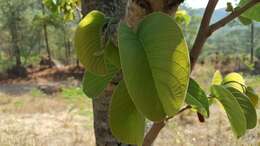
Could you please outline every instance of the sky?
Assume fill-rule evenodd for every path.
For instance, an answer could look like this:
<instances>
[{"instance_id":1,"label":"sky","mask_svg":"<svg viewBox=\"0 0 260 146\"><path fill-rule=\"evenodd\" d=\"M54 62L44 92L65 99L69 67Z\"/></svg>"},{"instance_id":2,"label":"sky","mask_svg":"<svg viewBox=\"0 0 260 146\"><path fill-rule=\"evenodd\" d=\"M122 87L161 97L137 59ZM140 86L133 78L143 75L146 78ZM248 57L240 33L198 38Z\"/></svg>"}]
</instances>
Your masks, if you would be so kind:
<instances>
[{"instance_id":1,"label":"sky","mask_svg":"<svg viewBox=\"0 0 260 146\"><path fill-rule=\"evenodd\" d=\"M208 0L186 0L186 1L185 3L189 6L193 8L205 8L207 4ZM228 2L232 2L232 4L235 4L235 0L219 0L217 7L217 9L226 7L226 3Z\"/></svg>"}]
</instances>

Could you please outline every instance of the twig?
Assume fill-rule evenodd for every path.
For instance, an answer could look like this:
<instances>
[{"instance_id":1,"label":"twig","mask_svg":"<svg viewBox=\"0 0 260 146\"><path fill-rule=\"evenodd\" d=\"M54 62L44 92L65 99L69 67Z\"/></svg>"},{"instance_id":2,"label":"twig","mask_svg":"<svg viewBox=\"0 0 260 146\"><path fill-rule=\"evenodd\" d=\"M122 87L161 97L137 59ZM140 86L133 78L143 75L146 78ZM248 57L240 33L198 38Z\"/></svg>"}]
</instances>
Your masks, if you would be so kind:
<instances>
[{"instance_id":1,"label":"twig","mask_svg":"<svg viewBox=\"0 0 260 146\"><path fill-rule=\"evenodd\" d=\"M160 122L154 123L151 128L146 135L144 141L143 146L151 146L154 141L163 127L164 127L166 122L174 117L172 116L171 116ZM178 111L176 115L180 114L188 109L192 108L190 107L192 106L188 105L187 106L183 108L179 111Z\"/></svg>"},{"instance_id":2,"label":"twig","mask_svg":"<svg viewBox=\"0 0 260 146\"><path fill-rule=\"evenodd\" d=\"M242 7L238 9L235 10L227 16L215 23L210 26L210 34L214 32L220 28L224 26L236 18L249 9L255 5L260 2L260 0L252 0L246 4Z\"/></svg>"}]
</instances>

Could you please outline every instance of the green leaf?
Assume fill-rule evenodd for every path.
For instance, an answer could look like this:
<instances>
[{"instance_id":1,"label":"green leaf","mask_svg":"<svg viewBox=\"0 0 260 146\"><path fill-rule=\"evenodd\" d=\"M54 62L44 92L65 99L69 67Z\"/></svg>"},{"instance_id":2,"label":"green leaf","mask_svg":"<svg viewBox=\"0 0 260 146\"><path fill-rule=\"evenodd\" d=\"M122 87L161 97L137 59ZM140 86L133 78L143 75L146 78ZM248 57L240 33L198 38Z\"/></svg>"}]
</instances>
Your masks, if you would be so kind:
<instances>
[{"instance_id":1,"label":"green leaf","mask_svg":"<svg viewBox=\"0 0 260 146\"><path fill-rule=\"evenodd\" d=\"M209 104L207 96L203 90L195 80L191 79L190 79L188 91L187 95L186 100L185 100L188 105L190 105L205 117L209 117Z\"/></svg>"},{"instance_id":2,"label":"green leaf","mask_svg":"<svg viewBox=\"0 0 260 146\"><path fill-rule=\"evenodd\" d=\"M159 121L165 118L167 116L174 116L183 104L188 86L190 69L189 54L187 46L182 33L175 21L169 16L162 13L156 12L147 16L139 25L136 32L132 30L125 24L121 23L119 29L119 49L121 65L124 77L129 94L137 108L151 121Z\"/></svg>"},{"instance_id":3,"label":"green leaf","mask_svg":"<svg viewBox=\"0 0 260 146\"><path fill-rule=\"evenodd\" d=\"M245 134L245 133L247 126L246 119L244 115L243 111L235 97L233 96L231 92L230 92L224 87L220 85L213 85L211 88L211 94L213 94L216 99L220 101L223 106L225 110L229 120L231 124L232 129L234 133L237 137L240 137Z\"/></svg>"},{"instance_id":4,"label":"green leaf","mask_svg":"<svg viewBox=\"0 0 260 146\"><path fill-rule=\"evenodd\" d=\"M260 20L260 5L259 3L257 4L253 7L248 10L242 14L242 16L248 18L259 22ZM239 6L241 7L245 5L246 4L252 0L240 0Z\"/></svg>"},{"instance_id":5,"label":"green leaf","mask_svg":"<svg viewBox=\"0 0 260 146\"><path fill-rule=\"evenodd\" d=\"M111 66L109 66L109 72L108 74L104 76L100 76L87 71L85 73L83 79L83 90L86 95L90 98L94 98L101 94L103 90L107 87L108 84L112 79L117 71L117 69L115 67Z\"/></svg>"},{"instance_id":6,"label":"green leaf","mask_svg":"<svg viewBox=\"0 0 260 146\"><path fill-rule=\"evenodd\" d=\"M220 85L222 83L223 79L221 72L218 70L214 73L213 78L211 84L214 85Z\"/></svg>"},{"instance_id":7,"label":"green leaf","mask_svg":"<svg viewBox=\"0 0 260 146\"><path fill-rule=\"evenodd\" d=\"M119 49L110 41L105 50L105 57L109 62L110 63L119 68L121 68L119 53Z\"/></svg>"},{"instance_id":8,"label":"green leaf","mask_svg":"<svg viewBox=\"0 0 260 146\"><path fill-rule=\"evenodd\" d=\"M136 144L141 145L143 141L144 135L145 123L145 119L137 110L130 97L123 81L121 81L118 86L113 95L110 107L109 114L110 127L113 134L116 137L121 141L128 144Z\"/></svg>"},{"instance_id":9,"label":"green leaf","mask_svg":"<svg viewBox=\"0 0 260 146\"><path fill-rule=\"evenodd\" d=\"M252 87L247 87L246 89L246 93L244 93L248 96L255 107L257 106L259 97L256 93Z\"/></svg>"},{"instance_id":10,"label":"green leaf","mask_svg":"<svg viewBox=\"0 0 260 146\"><path fill-rule=\"evenodd\" d=\"M237 73L233 72L234 73L231 73L226 76L225 77L222 83L223 84L227 87L231 87L236 89L243 93L244 93L245 89L244 90L245 85L245 81L241 75Z\"/></svg>"},{"instance_id":11,"label":"green leaf","mask_svg":"<svg viewBox=\"0 0 260 146\"><path fill-rule=\"evenodd\" d=\"M238 18L240 22L244 25L247 25L252 24L252 20L242 16L239 16Z\"/></svg>"},{"instance_id":12,"label":"green leaf","mask_svg":"<svg viewBox=\"0 0 260 146\"><path fill-rule=\"evenodd\" d=\"M97 74L103 75L107 73L107 70L104 58L104 49L101 44L101 41L102 29L106 21L104 14L98 11L92 11L86 16L82 19L77 28L75 35L75 46L77 55L80 61L85 67L89 72Z\"/></svg>"},{"instance_id":13,"label":"green leaf","mask_svg":"<svg viewBox=\"0 0 260 146\"><path fill-rule=\"evenodd\" d=\"M182 10L178 10L176 13L175 18L176 22L181 25L183 24L188 25L189 25L189 24L191 20L191 18L187 12L188 11Z\"/></svg>"},{"instance_id":14,"label":"green leaf","mask_svg":"<svg viewBox=\"0 0 260 146\"><path fill-rule=\"evenodd\" d=\"M238 90L231 87L227 89L232 93L235 98L236 96L236 98L244 112L245 118L246 116L247 125L247 129L251 129L255 127L257 123L257 116L256 111L252 103L248 97L244 94L239 91Z\"/></svg>"}]
</instances>

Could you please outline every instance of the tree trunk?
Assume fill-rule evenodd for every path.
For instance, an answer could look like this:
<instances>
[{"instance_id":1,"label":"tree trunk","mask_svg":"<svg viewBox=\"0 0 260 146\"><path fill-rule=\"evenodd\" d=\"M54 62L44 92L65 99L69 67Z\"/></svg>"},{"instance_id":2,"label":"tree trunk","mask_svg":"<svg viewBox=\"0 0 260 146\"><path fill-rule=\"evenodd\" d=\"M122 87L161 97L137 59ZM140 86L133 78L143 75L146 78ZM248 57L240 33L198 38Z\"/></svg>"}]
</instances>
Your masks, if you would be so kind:
<instances>
[{"instance_id":1,"label":"tree trunk","mask_svg":"<svg viewBox=\"0 0 260 146\"><path fill-rule=\"evenodd\" d=\"M101 96L93 100L94 123L94 128L96 141L96 145L99 146L122 146L125 145L121 143L116 139L115 139L111 132L109 125L108 114L109 105L111 98L115 85L112 83L110 83L104 92ZM98 10L102 11L107 16L116 18L120 19L123 16L125 8L124 0L82 0L82 11L83 15L85 15L89 12L95 9ZM115 29L112 29L114 30L113 34L110 35L114 36Z\"/></svg>"},{"instance_id":2,"label":"tree trunk","mask_svg":"<svg viewBox=\"0 0 260 146\"><path fill-rule=\"evenodd\" d=\"M48 59L50 68L51 67L52 67L53 64L52 63L51 53L49 45L48 35L47 26L44 21L43 28L44 36L46 48L47 53L48 57L47 55ZM41 1L42 14L45 15L46 12L45 11L44 5Z\"/></svg>"},{"instance_id":3,"label":"tree trunk","mask_svg":"<svg viewBox=\"0 0 260 146\"><path fill-rule=\"evenodd\" d=\"M14 52L14 53L16 60L16 67L21 67L21 56L20 49L18 43L18 34L17 21L15 18L12 23L11 23L9 27L10 27L12 41L12 45ZM16 16L14 11L13 15L14 17Z\"/></svg>"}]
</instances>

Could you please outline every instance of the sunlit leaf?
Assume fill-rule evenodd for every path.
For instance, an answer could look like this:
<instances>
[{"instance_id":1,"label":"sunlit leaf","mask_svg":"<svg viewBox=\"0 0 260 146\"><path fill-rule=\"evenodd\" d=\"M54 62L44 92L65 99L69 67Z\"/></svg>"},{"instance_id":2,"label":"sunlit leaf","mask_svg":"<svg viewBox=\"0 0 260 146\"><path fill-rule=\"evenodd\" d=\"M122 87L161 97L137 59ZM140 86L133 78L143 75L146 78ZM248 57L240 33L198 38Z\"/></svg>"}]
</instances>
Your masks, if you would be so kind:
<instances>
[{"instance_id":1,"label":"sunlit leaf","mask_svg":"<svg viewBox=\"0 0 260 146\"><path fill-rule=\"evenodd\" d=\"M179 24L183 24L188 25L190 23L191 19L191 18L188 13L184 10L178 10L175 15L176 22Z\"/></svg>"},{"instance_id":2,"label":"sunlit leaf","mask_svg":"<svg viewBox=\"0 0 260 146\"><path fill-rule=\"evenodd\" d=\"M189 78L189 70L190 66L188 49L182 33L179 27L171 17L162 13L156 12L147 16L139 25L136 32L131 29L125 24L121 22L119 29L119 48L121 65L124 77L129 94L137 108L149 119L153 121L159 121L165 118L167 116L174 116L183 104L188 86Z\"/></svg>"},{"instance_id":3,"label":"sunlit leaf","mask_svg":"<svg viewBox=\"0 0 260 146\"><path fill-rule=\"evenodd\" d=\"M132 144L137 144L141 146L141 145L143 141L145 125L145 119L137 110L130 97L123 81L121 81L118 86L113 95L110 107L109 114L110 127L113 134L115 136L121 141L125 143Z\"/></svg>"},{"instance_id":4,"label":"sunlit leaf","mask_svg":"<svg viewBox=\"0 0 260 146\"><path fill-rule=\"evenodd\" d=\"M234 73L231 73L224 77L222 84L226 85L225 86L234 88L238 90L243 93L244 93L245 89L244 90L245 86L245 81L241 75L237 73L233 72Z\"/></svg>"},{"instance_id":5,"label":"sunlit leaf","mask_svg":"<svg viewBox=\"0 0 260 146\"><path fill-rule=\"evenodd\" d=\"M245 118L246 116L247 125L247 129L251 129L255 127L257 123L257 116L256 111L252 103L249 98L248 96L247 98L247 96L236 89L230 87L230 88L227 89L232 93L235 98L236 96L236 98L244 112Z\"/></svg>"},{"instance_id":6,"label":"sunlit leaf","mask_svg":"<svg viewBox=\"0 0 260 146\"><path fill-rule=\"evenodd\" d=\"M218 70L214 73L211 84L214 85L220 85L222 83L223 79L223 78L220 71Z\"/></svg>"},{"instance_id":7,"label":"sunlit leaf","mask_svg":"<svg viewBox=\"0 0 260 146\"><path fill-rule=\"evenodd\" d=\"M224 87L220 85L213 85L211 88L211 94L213 94L216 99L220 101L223 106L225 110L231 125L232 129L234 133L237 137L242 137L240 136L244 135L247 128L247 124L246 119L244 115L243 109L241 108L239 103L236 98L236 97L233 96L231 92L230 92Z\"/></svg>"},{"instance_id":8,"label":"sunlit leaf","mask_svg":"<svg viewBox=\"0 0 260 146\"><path fill-rule=\"evenodd\" d=\"M185 100L188 105L190 105L200 113L204 116L207 117L209 116L209 104L207 96L204 91L200 87L196 81L192 79L190 79L188 91L187 95L186 100Z\"/></svg>"},{"instance_id":9,"label":"sunlit leaf","mask_svg":"<svg viewBox=\"0 0 260 146\"><path fill-rule=\"evenodd\" d=\"M246 93L245 93L250 99L254 106L256 107L258 103L259 97L252 87L247 87L246 89Z\"/></svg>"},{"instance_id":10,"label":"sunlit leaf","mask_svg":"<svg viewBox=\"0 0 260 146\"><path fill-rule=\"evenodd\" d=\"M80 61L85 67L89 72L97 74L103 75L107 73L107 70L104 58L104 49L101 44L101 41L102 29L106 21L104 14L98 11L92 11L86 16L80 22L75 34L75 42L76 52L78 57Z\"/></svg>"}]
</instances>

